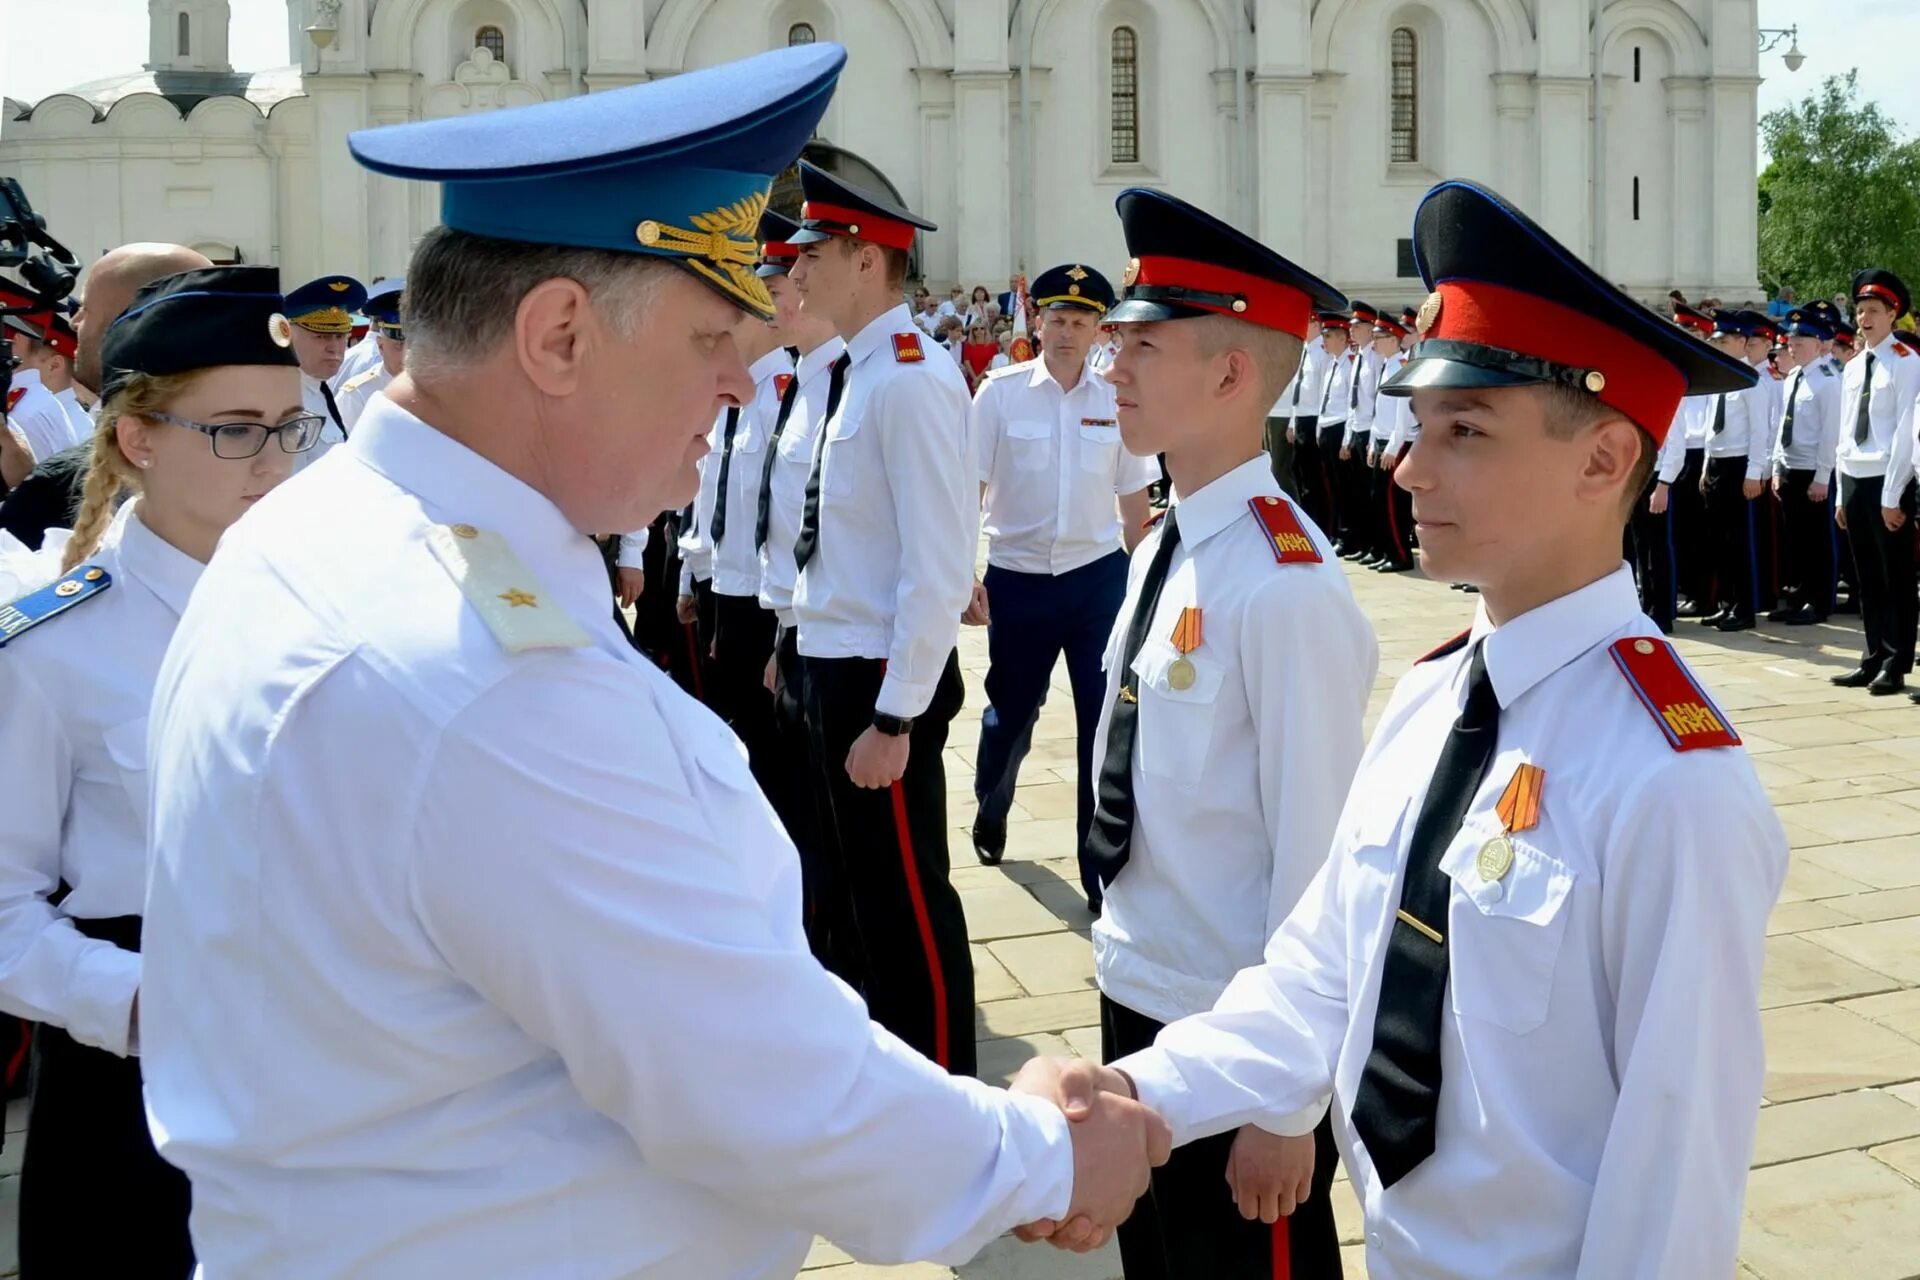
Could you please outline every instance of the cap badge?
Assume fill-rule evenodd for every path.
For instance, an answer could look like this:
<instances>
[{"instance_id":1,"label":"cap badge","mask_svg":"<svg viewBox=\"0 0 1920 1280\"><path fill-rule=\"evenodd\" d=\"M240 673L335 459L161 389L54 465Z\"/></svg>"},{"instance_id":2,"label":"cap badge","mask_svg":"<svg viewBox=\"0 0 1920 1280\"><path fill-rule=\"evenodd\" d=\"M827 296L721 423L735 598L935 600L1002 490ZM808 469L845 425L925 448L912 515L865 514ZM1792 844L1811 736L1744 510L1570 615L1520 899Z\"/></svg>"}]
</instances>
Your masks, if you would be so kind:
<instances>
[{"instance_id":1,"label":"cap badge","mask_svg":"<svg viewBox=\"0 0 1920 1280\"><path fill-rule=\"evenodd\" d=\"M1068 293L1072 296L1079 296L1081 292L1080 286L1076 284L1069 285Z\"/></svg>"},{"instance_id":2,"label":"cap badge","mask_svg":"<svg viewBox=\"0 0 1920 1280\"><path fill-rule=\"evenodd\" d=\"M1139 258L1131 258L1128 263L1122 278L1122 287L1129 287L1135 283L1139 276L1141 269L1141 264Z\"/></svg>"},{"instance_id":3,"label":"cap badge","mask_svg":"<svg viewBox=\"0 0 1920 1280\"><path fill-rule=\"evenodd\" d=\"M1443 304L1442 294L1436 291L1429 294L1421 306L1416 316L1415 327L1424 336L1438 320Z\"/></svg>"},{"instance_id":4,"label":"cap badge","mask_svg":"<svg viewBox=\"0 0 1920 1280\"><path fill-rule=\"evenodd\" d=\"M771 315L772 301L763 281L753 272L759 260L758 225L767 205L767 193L761 191L737 202L692 217L693 231L648 219L637 224L635 235L639 244L679 258L685 266L765 315Z\"/></svg>"},{"instance_id":5,"label":"cap badge","mask_svg":"<svg viewBox=\"0 0 1920 1280\"><path fill-rule=\"evenodd\" d=\"M274 313L268 318L268 337L275 345L282 348L290 347L292 340L292 324L284 314Z\"/></svg>"},{"instance_id":6,"label":"cap badge","mask_svg":"<svg viewBox=\"0 0 1920 1280\"><path fill-rule=\"evenodd\" d=\"M1088 273L1080 266L1076 264L1065 273L1069 279L1076 282L1084 280L1088 277Z\"/></svg>"},{"instance_id":7,"label":"cap badge","mask_svg":"<svg viewBox=\"0 0 1920 1280\"><path fill-rule=\"evenodd\" d=\"M350 287L348 283L344 281L329 281L328 288L333 291L343 293L347 291Z\"/></svg>"}]
</instances>

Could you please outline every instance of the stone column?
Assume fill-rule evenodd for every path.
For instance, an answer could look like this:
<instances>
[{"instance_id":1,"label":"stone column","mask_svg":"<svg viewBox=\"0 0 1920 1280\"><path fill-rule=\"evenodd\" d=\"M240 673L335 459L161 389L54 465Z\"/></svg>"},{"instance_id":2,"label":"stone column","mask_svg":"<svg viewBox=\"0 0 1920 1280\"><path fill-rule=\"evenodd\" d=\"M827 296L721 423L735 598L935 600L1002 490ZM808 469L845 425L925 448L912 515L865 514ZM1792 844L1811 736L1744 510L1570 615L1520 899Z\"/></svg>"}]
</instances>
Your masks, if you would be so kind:
<instances>
[{"instance_id":1,"label":"stone column","mask_svg":"<svg viewBox=\"0 0 1920 1280\"><path fill-rule=\"evenodd\" d=\"M922 274L929 283L943 288L959 280L958 247L962 233L959 193L974 175L960 170L955 135L955 76L946 68L915 68L919 100L922 190L917 210L940 226L940 231L920 234ZM915 199L910 191L906 194L910 203Z\"/></svg>"},{"instance_id":2,"label":"stone column","mask_svg":"<svg viewBox=\"0 0 1920 1280\"><path fill-rule=\"evenodd\" d=\"M291 218L309 217L317 228L317 273L338 272L364 277L372 264L373 216L369 202L368 172L351 157L345 136L361 127L368 117L367 104L373 78L362 75L322 75L307 77L306 88L313 110L315 147L312 163L315 179L314 204L308 211L289 210Z\"/></svg>"},{"instance_id":3,"label":"stone column","mask_svg":"<svg viewBox=\"0 0 1920 1280\"><path fill-rule=\"evenodd\" d=\"M643 82L649 78L645 69L647 0L586 0L587 14L586 32L587 61L584 79L588 93Z\"/></svg>"},{"instance_id":4,"label":"stone column","mask_svg":"<svg viewBox=\"0 0 1920 1280\"><path fill-rule=\"evenodd\" d=\"M369 273L390 276L402 274L410 258L414 232L411 205L412 188L422 184L370 174L368 180L369 214ZM374 73L368 97L370 125L386 125L415 119L414 93L417 73L400 71L384 71Z\"/></svg>"},{"instance_id":5,"label":"stone column","mask_svg":"<svg viewBox=\"0 0 1920 1280\"><path fill-rule=\"evenodd\" d=\"M1289 257L1310 252L1309 209L1326 201L1314 199L1316 177L1323 188L1327 171L1313 168L1313 140L1316 127L1315 90L1311 46L1311 6L1308 0L1258 0L1255 27L1254 71L1250 95L1254 141L1252 171L1245 179L1255 185L1255 236ZM1309 260L1324 266L1324 257Z\"/></svg>"},{"instance_id":6,"label":"stone column","mask_svg":"<svg viewBox=\"0 0 1920 1280\"><path fill-rule=\"evenodd\" d=\"M1671 287L1679 287L1693 298L1712 278L1711 239L1711 171L1707 162L1706 107L1706 80L1694 77L1671 77L1665 83L1669 121L1671 132L1672 188L1674 195Z\"/></svg>"},{"instance_id":7,"label":"stone column","mask_svg":"<svg viewBox=\"0 0 1920 1280\"><path fill-rule=\"evenodd\" d=\"M1496 73L1491 78L1494 85L1498 135L1499 191L1525 209L1538 208L1537 168L1527 160L1534 152L1531 130L1535 107L1535 88L1532 75L1524 73Z\"/></svg>"}]
</instances>

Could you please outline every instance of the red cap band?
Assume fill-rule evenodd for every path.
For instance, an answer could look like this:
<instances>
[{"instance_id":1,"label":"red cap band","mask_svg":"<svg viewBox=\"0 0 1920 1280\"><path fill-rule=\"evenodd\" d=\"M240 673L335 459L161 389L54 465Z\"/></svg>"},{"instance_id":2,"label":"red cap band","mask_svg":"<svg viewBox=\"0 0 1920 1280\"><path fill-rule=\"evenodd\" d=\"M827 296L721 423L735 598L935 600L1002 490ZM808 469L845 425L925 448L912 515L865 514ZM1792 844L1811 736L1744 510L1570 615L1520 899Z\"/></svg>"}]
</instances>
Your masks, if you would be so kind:
<instances>
[{"instance_id":1,"label":"red cap band","mask_svg":"<svg viewBox=\"0 0 1920 1280\"><path fill-rule=\"evenodd\" d=\"M1494 347L1572 367L1599 371L1606 379L1596 398L1624 414L1658 443L1663 442L1688 383L1684 374L1654 351L1616 328L1585 314L1528 293L1478 281L1458 280L1441 283L1436 290L1442 299L1438 317L1425 337Z\"/></svg>"},{"instance_id":2,"label":"red cap band","mask_svg":"<svg viewBox=\"0 0 1920 1280\"><path fill-rule=\"evenodd\" d=\"M841 225L817 228L828 233L859 239L905 251L912 248L916 228L907 223L837 205L808 201L802 205L802 219L809 221L818 220Z\"/></svg>"},{"instance_id":3,"label":"red cap band","mask_svg":"<svg viewBox=\"0 0 1920 1280\"><path fill-rule=\"evenodd\" d=\"M786 242L776 242L770 241L764 243L762 247L762 257L769 260L790 259L796 259L799 255L799 247Z\"/></svg>"},{"instance_id":4,"label":"red cap band","mask_svg":"<svg viewBox=\"0 0 1920 1280\"><path fill-rule=\"evenodd\" d=\"M1131 271L1127 284L1185 288L1203 292L1236 295L1246 303L1243 310L1197 303L1183 304L1286 332L1304 339L1308 321L1314 316L1312 301L1307 294L1280 283L1216 265L1172 257L1143 256L1134 260L1138 268Z\"/></svg>"},{"instance_id":5,"label":"red cap band","mask_svg":"<svg viewBox=\"0 0 1920 1280\"><path fill-rule=\"evenodd\" d=\"M53 313L39 313L22 316L23 320L39 331L39 340L44 344L51 347L59 354L70 359L74 358L77 352L77 340L75 336L55 327Z\"/></svg>"},{"instance_id":6,"label":"red cap band","mask_svg":"<svg viewBox=\"0 0 1920 1280\"><path fill-rule=\"evenodd\" d=\"M1893 310L1896 317L1905 313L1896 293L1892 290L1876 283L1870 283L1862 286L1856 293L1855 300L1870 298L1882 301Z\"/></svg>"}]
</instances>

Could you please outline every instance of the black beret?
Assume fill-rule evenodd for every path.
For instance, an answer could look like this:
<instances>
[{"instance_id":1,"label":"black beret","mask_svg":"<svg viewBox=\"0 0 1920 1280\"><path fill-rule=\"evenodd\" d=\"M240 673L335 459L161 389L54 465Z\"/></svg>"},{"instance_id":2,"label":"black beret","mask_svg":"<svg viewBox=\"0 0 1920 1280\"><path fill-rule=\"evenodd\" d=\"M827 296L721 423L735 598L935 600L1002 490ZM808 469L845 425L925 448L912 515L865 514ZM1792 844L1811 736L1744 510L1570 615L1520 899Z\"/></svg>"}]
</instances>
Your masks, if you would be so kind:
<instances>
[{"instance_id":1,"label":"black beret","mask_svg":"<svg viewBox=\"0 0 1920 1280\"><path fill-rule=\"evenodd\" d=\"M228 266L189 271L167 276L143 286L123 313L107 329L102 346L103 396L112 396L135 374L170 375L208 367L239 365L296 366L290 323L283 313L278 270L268 266Z\"/></svg>"}]
</instances>

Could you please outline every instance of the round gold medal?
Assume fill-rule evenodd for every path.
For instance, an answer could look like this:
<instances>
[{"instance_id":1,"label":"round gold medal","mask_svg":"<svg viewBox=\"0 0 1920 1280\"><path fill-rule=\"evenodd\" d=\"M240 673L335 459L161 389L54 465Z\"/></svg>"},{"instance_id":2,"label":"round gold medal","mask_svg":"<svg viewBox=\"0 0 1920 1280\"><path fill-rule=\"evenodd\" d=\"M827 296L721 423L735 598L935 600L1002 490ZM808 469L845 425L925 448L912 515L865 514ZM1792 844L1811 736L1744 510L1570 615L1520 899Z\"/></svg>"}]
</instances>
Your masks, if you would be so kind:
<instances>
[{"instance_id":1,"label":"round gold medal","mask_svg":"<svg viewBox=\"0 0 1920 1280\"><path fill-rule=\"evenodd\" d=\"M1512 843L1504 834L1488 840L1480 849L1477 859L1477 868L1484 881L1497 882L1504 878L1511 869L1514 859L1514 853Z\"/></svg>"},{"instance_id":2,"label":"round gold medal","mask_svg":"<svg viewBox=\"0 0 1920 1280\"><path fill-rule=\"evenodd\" d=\"M1168 672L1168 680L1170 687L1176 691L1186 691L1194 685L1197 674L1192 663L1186 657L1181 657L1172 664Z\"/></svg>"}]
</instances>

